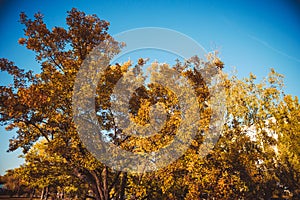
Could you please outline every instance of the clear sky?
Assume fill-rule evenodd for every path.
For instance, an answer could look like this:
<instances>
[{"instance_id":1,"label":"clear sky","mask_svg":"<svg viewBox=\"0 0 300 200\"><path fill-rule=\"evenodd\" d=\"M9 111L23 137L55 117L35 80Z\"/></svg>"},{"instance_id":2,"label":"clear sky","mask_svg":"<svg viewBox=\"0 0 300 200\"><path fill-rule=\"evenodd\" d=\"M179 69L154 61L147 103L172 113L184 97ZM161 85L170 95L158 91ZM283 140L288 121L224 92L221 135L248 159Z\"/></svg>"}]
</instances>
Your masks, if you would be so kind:
<instances>
[{"instance_id":1,"label":"clear sky","mask_svg":"<svg viewBox=\"0 0 300 200\"><path fill-rule=\"evenodd\" d=\"M219 50L221 59L225 62L225 70L230 71L234 65L238 72L239 77L247 76L251 71L260 78L267 75L269 69L272 68L285 75L286 93L300 96L300 22L300 8L299 1L279 0L224 0L216 1L202 0L196 1L188 0L184 1L174 0L157 1L153 0L112 1L68 0L0 0L0 56L15 62L19 67L38 71L39 67L34 58L34 54L17 43L18 39L23 36L23 27L18 21L20 12L24 11L32 19L34 12L41 11L45 16L45 20L49 28L56 26L65 26L66 12L74 7L89 14L96 14L102 19L109 21L111 25L109 32L112 35L134 28L151 27L159 27L172 29L188 35L209 51L214 50ZM16 167L24 161L16 157L22 152L5 153L8 147L8 140L15 134L11 132L6 132L2 126L0 132L0 174L3 175L7 169ZM5 73L0 73L0 84L6 84L10 82L10 78Z\"/></svg>"}]
</instances>

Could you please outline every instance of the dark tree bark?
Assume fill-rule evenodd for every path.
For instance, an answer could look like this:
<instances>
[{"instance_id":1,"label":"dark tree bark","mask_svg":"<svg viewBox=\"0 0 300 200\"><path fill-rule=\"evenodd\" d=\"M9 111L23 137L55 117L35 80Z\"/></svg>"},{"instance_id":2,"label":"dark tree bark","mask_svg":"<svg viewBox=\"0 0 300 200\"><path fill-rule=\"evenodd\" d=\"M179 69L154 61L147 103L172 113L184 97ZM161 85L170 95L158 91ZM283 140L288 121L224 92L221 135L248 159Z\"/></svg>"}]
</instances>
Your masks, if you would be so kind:
<instances>
[{"instance_id":1,"label":"dark tree bark","mask_svg":"<svg viewBox=\"0 0 300 200\"><path fill-rule=\"evenodd\" d=\"M127 180L127 173L125 172L124 171L121 183L121 189L120 196L120 200L125 200L125 191Z\"/></svg>"}]
</instances>

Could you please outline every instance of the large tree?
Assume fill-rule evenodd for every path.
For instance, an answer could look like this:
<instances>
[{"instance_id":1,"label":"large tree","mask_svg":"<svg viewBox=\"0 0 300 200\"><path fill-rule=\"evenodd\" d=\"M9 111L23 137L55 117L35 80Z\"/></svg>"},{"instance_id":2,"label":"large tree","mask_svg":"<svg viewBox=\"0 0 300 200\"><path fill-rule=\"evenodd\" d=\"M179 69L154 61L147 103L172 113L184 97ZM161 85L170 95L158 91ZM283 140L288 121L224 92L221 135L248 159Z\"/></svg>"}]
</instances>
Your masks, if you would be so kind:
<instances>
[{"instance_id":1,"label":"large tree","mask_svg":"<svg viewBox=\"0 0 300 200\"><path fill-rule=\"evenodd\" d=\"M115 172L93 157L81 142L73 120L72 99L74 83L77 73L88 54L93 48L105 43L109 50L108 54L116 54L123 45L116 43L107 32L109 23L93 15L88 15L75 9L68 12L67 23L67 28L55 27L49 30L44 22L41 12L34 15L34 20L28 18L23 12L20 16L20 22L25 25L25 37L19 39L19 43L36 52L36 59L41 65L41 73L26 72L4 58L0 60L1 70L7 72L14 77L14 85L1 86L0 123L6 126L7 130L16 130L18 136L10 140L9 152L22 147L27 163L18 171L24 174L24 179L33 187L38 186L43 188L63 186L66 182L60 177L69 177L74 176L78 179L87 183L97 199L123 199L127 196L125 190L128 180L127 173ZM177 99L172 91L157 84L150 84L146 87L139 87L133 95L130 101L130 109L132 120L142 125L149 122L149 106L159 103L165 104L168 122L160 134L153 136L149 141L125 135L115 122L111 108L110 96L116 84L128 70L140 71L145 62L141 59L134 65L130 62L125 62L122 66L118 64L107 67L98 84L96 99L96 109L101 128L110 134L106 135L112 142L133 153L142 153L156 150L172 141L180 120ZM199 59L194 58L191 62L195 65L192 69L187 63L178 63L174 66L162 65L165 70L172 68L190 79L191 83L197 94L199 105L208 95L207 88L200 73L203 67L221 70L222 63L216 66L213 59L209 60L202 66ZM45 158L40 154L41 150L47 153ZM160 76L159 69L156 69L156 76ZM39 144L41 138L44 138L43 144ZM107 49L102 49L101 52L107 52Z\"/></svg>"},{"instance_id":2,"label":"large tree","mask_svg":"<svg viewBox=\"0 0 300 200\"><path fill-rule=\"evenodd\" d=\"M79 136L74 122L72 106L73 89L76 76L84 61L95 47L103 43L112 48L99 50L108 54L117 54L122 47L108 33L109 23L93 15L88 15L75 9L68 12L66 28L58 27L48 29L41 14L37 13L32 21L23 12L20 16L21 23L25 25L25 37L18 42L36 53L36 59L41 66L41 72L24 71L6 59L0 59L0 69L13 76L14 84L0 87L0 125L7 125L7 130L16 130L17 136L11 139L9 148L10 152L22 147L27 162L15 171L30 188L52 188L56 190L87 192L89 188L96 199L105 200L112 199L252 199L256 198L267 199L275 195L285 196L284 191L290 191L295 199L299 196L299 105L298 100L285 95L282 91L282 76L272 70L265 81L258 83L252 73L248 79L240 80L236 76L228 77L222 74L223 63L213 54L208 55L205 61L195 57L183 62L177 61L174 66L152 63L153 70L151 75L161 78L163 70L171 69L187 79L191 88L195 92L196 103L199 108L199 120L184 119L186 124L197 123L198 127L196 135L189 148L184 155L166 167L154 172L139 174L115 171L100 162L86 149ZM147 125L151 120L150 106L159 105L166 111L166 123L156 134L146 139L134 137L116 124L114 118L112 95L115 87L127 73L141 73L145 60L141 59L135 64L131 61L107 66L97 84L95 103L98 122L101 128L98 134L105 134L103 137L124 149L135 154L145 154L156 151L172 142L183 119L178 95L168 88L156 83L146 83L133 92L129 101L130 119L138 125ZM208 88L216 86L214 81L203 77L204 73L220 74L222 78L219 83L225 92L223 97L226 103L225 123L220 125L223 131L217 143L207 156L203 157L203 135L209 131L213 112L210 105L213 95ZM131 91L127 88L123 87L125 93ZM137 80L143 82L145 78ZM186 135L190 134L187 130Z\"/></svg>"},{"instance_id":3,"label":"large tree","mask_svg":"<svg viewBox=\"0 0 300 200\"><path fill-rule=\"evenodd\" d=\"M47 142L47 150L51 156L58 155L63 159L67 168L75 176L89 184L97 199L109 199L109 193L119 182L120 173L112 173L104 166L95 159L82 145L77 134L76 129L72 120L72 97L73 83L77 72L82 62L90 51L101 42L116 43L107 32L109 24L107 21L101 20L96 15L86 15L76 9L72 9L66 18L67 28L55 27L49 30L43 20L42 13L36 13L33 20L27 17L24 12L20 14L20 22L25 25L25 38L20 38L19 43L25 46L36 53L36 60L41 64L41 73L26 72L16 66L11 62L4 58L0 60L0 65L1 71L6 71L14 77L14 84L10 86L1 86L1 99L0 112L1 116L0 120L2 125L7 124L7 130L15 129L17 133L17 137L10 140L9 150L12 151L18 148L22 148L25 155L40 138L44 138ZM48 173L52 173L51 169Z\"/></svg>"},{"instance_id":4,"label":"large tree","mask_svg":"<svg viewBox=\"0 0 300 200\"><path fill-rule=\"evenodd\" d=\"M273 197L298 199L299 195L299 149L297 145L299 141L299 124L297 120L299 116L299 104L297 99L284 94L282 75L277 73L272 69L269 74L262 82L258 82L255 75L251 74L247 79L239 80L236 76L228 77L224 76L223 82L226 93L226 118L221 135L213 150L205 157L200 156L199 148L202 144L195 140L185 155L167 167L156 172L130 177L128 190L140 199L256 199L269 199Z\"/></svg>"}]
</instances>

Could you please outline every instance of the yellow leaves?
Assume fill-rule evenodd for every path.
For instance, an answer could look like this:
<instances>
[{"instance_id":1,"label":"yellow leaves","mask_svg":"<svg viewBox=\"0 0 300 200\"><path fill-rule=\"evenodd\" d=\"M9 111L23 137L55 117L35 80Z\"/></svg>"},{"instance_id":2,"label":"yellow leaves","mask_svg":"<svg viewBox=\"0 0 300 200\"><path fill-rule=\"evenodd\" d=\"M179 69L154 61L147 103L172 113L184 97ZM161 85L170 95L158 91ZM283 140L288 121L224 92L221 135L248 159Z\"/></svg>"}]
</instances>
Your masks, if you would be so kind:
<instances>
[{"instance_id":1,"label":"yellow leaves","mask_svg":"<svg viewBox=\"0 0 300 200\"><path fill-rule=\"evenodd\" d=\"M138 187L135 191L135 197L140 198L144 196L146 196L146 188L140 187Z\"/></svg>"},{"instance_id":2,"label":"yellow leaves","mask_svg":"<svg viewBox=\"0 0 300 200\"><path fill-rule=\"evenodd\" d=\"M109 68L114 71L115 69L116 71L117 67L118 66L114 65Z\"/></svg>"},{"instance_id":3,"label":"yellow leaves","mask_svg":"<svg viewBox=\"0 0 300 200\"><path fill-rule=\"evenodd\" d=\"M121 65L118 64L110 66L110 69L115 73L120 73L120 70L122 74L126 72L127 72L129 67L132 66L132 62L129 60L125 62Z\"/></svg>"},{"instance_id":4,"label":"yellow leaves","mask_svg":"<svg viewBox=\"0 0 300 200\"><path fill-rule=\"evenodd\" d=\"M172 175L173 174L166 174L163 178L163 183L161 187L162 192L165 193L176 183L174 183L174 179Z\"/></svg>"},{"instance_id":5,"label":"yellow leaves","mask_svg":"<svg viewBox=\"0 0 300 200\"><path fill-rule=\"evenodd\" d=\"M9 131L14 129L16 126L16 125L17 124L13 123L8 125L5 127L5 130Z\"/></svg>"},{"instance_id":6,"label":"yellow leaves","mask_svg":"<svg viewBox=\"0 0 300 200\"><path fill-rule=\"evenodd\" d=\"M111 98L115 85L133 64L130 60L126 62L108 67L99 82L96 99L96 110L101 128L111 133L109 140L117 144L121 142L120 148L139 154L154 152L169 145L173 141L181 123L185 120L188 125L195 123L199 124L198 136L192 141L191 148L180 158L165 168L155 172L141 175L129 174L126 189L128 197L138 199L146 198L153 199L198 199L203 192L210 196L202 198L213 199L232 199L243 198L250 187L258 195L256 185L263 184L264 178L271 182L269 178L259 174L261 170L267 168L267 156L273 155L259 147L258 143L252 142L245 134L246 128L254 124L257 130L266 130L265 120L276 114L276 121L272 127L281 133L279 139L279 150L283 159L287 158L292 167L287 170L295 169L299 173L299 153L300 113L298 99L286 96L281 100L282 75L278 74L272 69L265 82L256 83L256 76L251 73L248 79L240 80L235 77L223 77L223 84L226 89L227 119L222 136L213 149L205 158L201 158L200 148L203 142L202 131L208 131L212 114L209 98L210 94L208 88L214 82L204 81L200 70L207 75L212 75L210 70L217 68L222 69L224 65L215 52L208 55L208 61L203 64L195 57L183 66L177 66L182 76L187 78L203 109L200 114L201 120L197 122L182 118L180 109L179 95L158 84L152 84L136 89L130 100L131 120L135 123L145 126L149 125L151 106L160 103L167 116L166 123L149 138L140 138L124 135L125 130L119 130L110 111L111 107ZM19 128L19 140L12 140L11 144L27 147L36 142L32 148L26 156L27 162L23 172L25 179L31 181L34 186L60 183L68 186L70 191L76 191L80 187L74 187L73 183L64 184L69 180L76 181L73 177L74 169L81 173L88 171L97 172L96 175L102 176L101 170L105 169L103 164L97 161L81 144L72 117L72 90L77 71L87 54L98 44L111 37L106 33L109 23L94 16L89 16L73 8L68 14L67 21L68 29L55 27L50 32L44 23L41 15L36 15L35 21L27 19L25 14L21 14L21 21L25 26L25 38L20 38L19 43L36 52L38 60L42 61L42 73L35 75L36 82L26 87L15 87L16 94L7 90L3 92L2 112L8 117L4 122L12 120L21 121L27 117L34 125L29 125L23 122L13 123L6 129ZM7 71L15 77L25 80L21 70L4 60L1 60L1 69ZM155 75L158 79L164 76L157 61L151 64L153 70L151 75ZM259 136L262 141L270 142L268 135L259 131ZM38 138L43 133L50 136L49 142L42 141ZM111 185L114 180L114 171L105 177ZM81 87L90 91L96 84L92 85L86 84ZM98 63L94 62L89 66L91 70L96 69ZM160 66L167 72L170 67L167 63ZM111 191L118 192L120 188L119 182ZM136 65L145 65L145 60L139 59ZM120 49L113 47L114 54ZM185 131L184 135L189 135L190 131ZM95 184L95 182L89 182L85 185ZM261 159L266 163L258 164ZM135 67L136 71L141 70L141 68ZM90 173L81 175L88 177Z\"/></svg>"},{"instance_id":7,"label":"yellow leaves","mask_svg":"<svg viewBox=\"0 0 300 200\"><path fill-rule=\"evenodd\" d=\"M254 75L251 71L250 76L250 80L255 80L257 78L256 75Z\"/></svg>"},{"instance_id":8,"label":"yellow leaves","mask_svg":"<svg viewBox=\"0 0 300 200\"><path fill-rule=\"evenodd\" d=\"M224 63L217 57L215 57L213 61L214 65L216 65L219 69L223 69L224 67Z\"/></svg>"},{"instance_id":9,"label":"yellow leaves","mask_svg":"<svg viewBox=\"0 0 300 200\"><path fill-rule=\"evenodd\" d=\"M196 140L192 140L192 141L191 145L197 147L199 146L199 144Z\"/></svg>"},{"instance_id":10,"label":"yellow leaves","mask_svg":"<svg viewBox=\"0 0 300 200\"><path fill-rule=\"evenodd\" d=\"M22 45L24 45L26 41L26 39L24 38L19 38L18 43Z\"/></svg>"},{"instance_id":11,"label":"yellow leaves","mask_svg":"<svg viewBox=\"0 0 300 200\"><path fill-rule=\"evenodd\" d=\"M141 125L145 125L149 123L150 117L150 108L151 102L147 100L142 100L140 104L140 107L138 111L137 116L133 116L131 113L132 118L131 116L132 121L136 122L134 123L139 123Z\"/></svg>"},{"instance_id":12,"label":"yellow leaves","mask_svg":"<svg viewBox=\"0 0 300 200\"><path fill-rule=\"evenodd\" d=\"M132 67L132 63L129 59L128 61L124 62L122 66L121 65L121 70L123 73L128 71L128 69L131 65Z\"/></svg>"}]
</instances>

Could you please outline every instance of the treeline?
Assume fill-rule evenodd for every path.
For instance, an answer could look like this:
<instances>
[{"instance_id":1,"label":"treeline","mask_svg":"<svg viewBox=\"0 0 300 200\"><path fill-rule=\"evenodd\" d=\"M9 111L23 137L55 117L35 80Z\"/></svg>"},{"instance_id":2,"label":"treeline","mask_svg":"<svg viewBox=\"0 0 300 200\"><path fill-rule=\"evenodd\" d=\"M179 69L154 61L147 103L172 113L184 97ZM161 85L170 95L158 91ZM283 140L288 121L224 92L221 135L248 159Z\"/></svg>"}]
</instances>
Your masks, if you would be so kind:
<instances>
[{"instance_id":1,"label":"treeline","mask_svg":"<svg viewBox=\"0 0 300 200\"><path fill-rule=\"evenodd\" d=\"M95 109L99 125L104 132L102 137L128 151L137 154L147 154L158 150L172 143L181 124L198 124L196 135L185 153L175 161L163 168L148 173L121 172L111 169L99 161L86 149L79 136L74 121L72 102L74 83L78 70L93 48L104 42L112 48L101 50L105 53L117 54L122 47L108 33L109 23L93 15L88 15L75 9L68 12L66 28L58 27L48 29L40 12L31 19L21 12L20 21L25 27L25 36L19 40L20 44L36 53L36 60L41 64L41 72L36 74L31 71L24 71L6 59L0 59L0 69L10 74L13 78L13 84L0 87L0 122L8 130L16 130L17 136L10 140L9 152L21 148L25 158L25 164L15 169L8 171L4 178L5 186L9 191L25 191L33 196L38 194L43 198L92 198L101 200L142 199L260 199L280 198L300 199L300 107L298 98L283 93L283 77L272 69L267 77L260 83L252 73L248 78L240 80L235 75L229 76L223 72L224 65L214 53L207 55L207 60L200 60L197 56L182 62L178 61L173 66L154 63L150 64L155 70L151 74L158 77L163 76L161 68L174 70L187 79L196 97L196 104L199 109L198 120L183 119L179 96L186 93L176 94L170 89L156 83L150 83L135 90L130 99L129 104L130 119L140 125L150 124L150 106L161 104L166 113L166 122L157 133L147 138L138 138L128 134L115 123L111 96L118 81L127 73L141 72L146 61L141 59L135 64L130 61L107 67L101 77L96 90ZM224 122L213 126L223 127L220 136L214 145L206 148L212 149L203 157L205 137L210 134L214 135L211 122L214 118L214 112L212 108L212 99L217 97L225 103ZM219 75L219 82L202 77L209 72L212 76ZM224 93L213 94L210 88L221 87ZM183 135L192 134L187 130ZM130 92L125 84L124 90Z\"/></svg>"}]
</instances>

